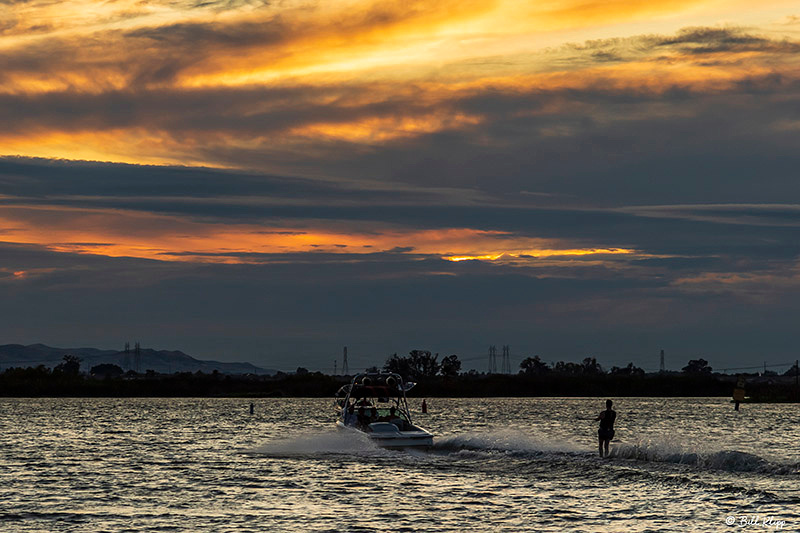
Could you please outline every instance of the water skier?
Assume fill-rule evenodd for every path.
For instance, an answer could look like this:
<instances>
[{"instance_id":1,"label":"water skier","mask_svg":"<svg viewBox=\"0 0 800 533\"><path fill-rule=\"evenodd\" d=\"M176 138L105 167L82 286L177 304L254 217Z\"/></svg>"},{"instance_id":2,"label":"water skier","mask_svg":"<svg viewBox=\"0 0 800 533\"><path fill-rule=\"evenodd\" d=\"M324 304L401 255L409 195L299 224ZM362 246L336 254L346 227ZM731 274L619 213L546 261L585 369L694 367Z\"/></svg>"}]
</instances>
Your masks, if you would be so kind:
<instances>
[{"instance_id":1,"label":"water skier","mask_svg":"<svg viewBox=\"0 0 800 533\"><path fill-rule=\"evenodd\" d=\"M599 443L599 453L601 457L609 455L609 445L614 436L615 431L613 427L616 417L616 412L612 408L613 403L610 399L606 401L606 410L599 413L595 420L600 422L600 426L598 431Z\"/></svg>"}]
</instances>

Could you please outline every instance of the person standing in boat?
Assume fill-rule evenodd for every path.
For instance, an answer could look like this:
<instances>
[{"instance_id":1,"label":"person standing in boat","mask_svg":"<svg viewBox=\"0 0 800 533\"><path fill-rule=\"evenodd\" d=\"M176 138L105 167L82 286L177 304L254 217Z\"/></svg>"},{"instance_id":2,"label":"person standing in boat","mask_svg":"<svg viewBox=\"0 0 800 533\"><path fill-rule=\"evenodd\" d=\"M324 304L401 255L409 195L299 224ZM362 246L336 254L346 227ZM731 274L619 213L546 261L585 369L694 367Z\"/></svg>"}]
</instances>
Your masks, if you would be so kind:
<instances>
[{"instance_id":1,"label":"person standing in boat","mask_svg":"<svg viewBox=\"0 0 800 533\"><path fill-rule=\"evenodd\" d=\"M617 413L612 409L613 401L609 399L606 402L606 410L601 412L596 418L595 420L600 422L600 426L598 430L599 446L599 453L601 457L609 455L609 448L610 442L613 438L615 433L614 428L614 424Z\"/></svg>"}]
</instances>

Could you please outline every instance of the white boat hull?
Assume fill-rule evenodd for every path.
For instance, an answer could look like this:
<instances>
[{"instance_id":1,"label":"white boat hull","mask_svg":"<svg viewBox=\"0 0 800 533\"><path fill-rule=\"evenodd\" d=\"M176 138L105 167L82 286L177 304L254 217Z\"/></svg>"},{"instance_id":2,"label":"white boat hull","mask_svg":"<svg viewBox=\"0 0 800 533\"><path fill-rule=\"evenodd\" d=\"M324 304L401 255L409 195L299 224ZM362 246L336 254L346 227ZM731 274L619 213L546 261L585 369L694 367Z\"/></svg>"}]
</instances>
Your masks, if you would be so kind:
<instances>
[{"instance_id":1,"label":"white boat hull","mask_svg":"<svg viewBox=\"0 0 800 533\"><path fill-rule=\"evenodd\" d=\"M411 431L400 431L394 424L386 423L376 423L370 424L371 431L363 431L358 428L344 425L341 421L337 421L337 427L344 430L355 431L364 435L377 445L386 448L424 448L433 446L433 435L421 428Z\"/></svg>"}]
</instances>

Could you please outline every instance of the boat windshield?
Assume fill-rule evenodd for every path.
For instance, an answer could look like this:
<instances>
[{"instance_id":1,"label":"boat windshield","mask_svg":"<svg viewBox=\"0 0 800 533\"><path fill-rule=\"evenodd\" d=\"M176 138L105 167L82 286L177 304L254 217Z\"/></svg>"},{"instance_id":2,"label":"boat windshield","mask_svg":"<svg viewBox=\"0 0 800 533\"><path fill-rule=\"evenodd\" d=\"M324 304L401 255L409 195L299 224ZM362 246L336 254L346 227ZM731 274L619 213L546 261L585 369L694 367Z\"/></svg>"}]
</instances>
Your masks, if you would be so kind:
<instances>
[{"instance_id":1,"label":"boat windshield","mask_svg":"<svg viewBox=\"0 0 800 533\"><path fill-rule=\"evenodd\" d=\"M348 425L358 424L365 425L374 422L392 422L404 427L412 423L405 395L407 386L398 374L359 374L353 378L352 383L340 389L336 403L341 410L342 417Z\"/></svg>"},{"instance_id":2,"label":"boat windshield","mask_svg":"<svg viewBox=\"0 0 800 533\"><path fill-rule=\"evenodd\" d=\"M377 411L377 415L378 421L390 421L398 418L407 421L407 416L401 410L394 408L387 408L383 409L379 408Z\"/></svg>"}]
</instances>

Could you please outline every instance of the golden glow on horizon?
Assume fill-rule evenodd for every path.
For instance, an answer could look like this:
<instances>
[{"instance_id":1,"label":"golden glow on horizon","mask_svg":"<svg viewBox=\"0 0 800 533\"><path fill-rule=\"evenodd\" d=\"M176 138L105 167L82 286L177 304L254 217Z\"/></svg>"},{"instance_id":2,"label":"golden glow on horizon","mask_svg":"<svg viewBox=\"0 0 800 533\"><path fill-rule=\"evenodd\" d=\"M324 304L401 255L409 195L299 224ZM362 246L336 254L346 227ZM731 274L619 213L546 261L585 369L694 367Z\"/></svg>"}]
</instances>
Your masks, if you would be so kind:
<instances>
[{"instance_id":1,"label":"golden glow on horizon","mask_svg":"<svg viewBox=\"0 0 800 533\"><path fill-rule=\"evenodd\" d=\"M489 254L480 255L444 256L443 259L450 261L457 262L470 260L489 261L496 261L503 258L519 259L522 258L542 258L568 256L606 255L627 254L635 254L635 250L619 248L586 248L584 249L537 249Z\"/></svg>"},{"instance_id":2,"label":"golden glow on horizon","mask_svg":"<svg viewBox=\"0 0 800 533\"><path fill-rule=\"evenodd\" d=\"M9 207L0 216L0 242L41 246L55 252L98 255L110 257L131 257L164 261L214 263L258 263L265 259L252 254L287 254L315 252L358 255L389 252L425 256L437 256L449 261L515 259L618 254L632 254L633 250L619 249L554 247L557 241L516 236L502 232L462 228L449 228L433 230L400 229L392 227L366 232L352 227L334 231L311 227L273 228L244 224L215 224L176 217L117 211L52 208ZM474 254L471 250L490 247L501 251L485 254Z\"/></svg>"},{"instance_id":3,"label":"golden glow on horizon","mask_svg":"<svg viewBox=\"0 0 800 533\"><path fill-rule=\"evenodd\" d=\"M470 256L446 256L442 258L452 262L458 262L471 260L490 261L494 261L502 257L503 257L504 253L497 254L493 254Z\"/></svg>"}]
</instances>

